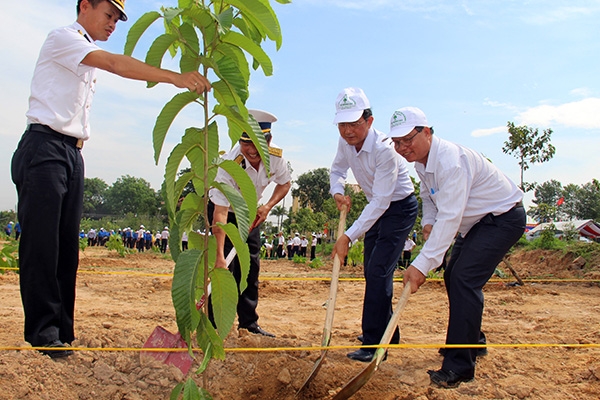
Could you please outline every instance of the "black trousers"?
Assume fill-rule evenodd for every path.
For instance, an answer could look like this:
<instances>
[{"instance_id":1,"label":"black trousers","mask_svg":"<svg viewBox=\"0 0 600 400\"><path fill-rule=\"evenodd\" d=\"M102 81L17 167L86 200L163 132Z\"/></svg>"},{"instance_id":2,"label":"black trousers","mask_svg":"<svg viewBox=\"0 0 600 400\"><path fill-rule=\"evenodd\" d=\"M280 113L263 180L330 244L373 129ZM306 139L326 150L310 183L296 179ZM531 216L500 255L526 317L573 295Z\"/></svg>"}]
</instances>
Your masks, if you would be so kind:
<instances>
[{"instance_id":1,"label":"black trousers","mask_svg":"<svg viewBox=\"0 0 600 400\"><path fill-rule=\"evenodd\" d=\"M364 257L364 274L366 282L362 318L363 343L367 345L378 344L381 339L393 312L392 308L393 286L393 275L407 236L413 227L417 216L418 204L415 196L411 195L404 199L392 202L386 211L368 231L365 236ZM399 343L399 331L397 328L392 339L392 343Z\"/></svg>"},{"instance_id":2,"label":"black trousers","mask_svg":"<svg viewBox=\"0 0 600 400\"><path fill-rule=\"evenodd\" d=\"M229 268L235 279L238 286L238 297L237 311L239 328L254 328L258 327L258 322L259 317L256 310L258 306L260 262L260 251L261 247L260 234L260 226L253 229L249 234L247 240L250 256L250 266L247 278L247 288L240 294L239 287L241 279L241 268L239 260L237 256L230 262ZM226 235L224 247L224 253L226 258L233 247L233 245ZM214 203L209 202L208 209L209 220L213 221ZM232 223L237 226L237 221L233 212L229 212L227 222ZM212 308L209 304L209 312L212 313Z\"/></svg>"},{"instance_id":3,"label":"black trousers","mask_svg":"<svg viewBox=\"0 0 600 400\"><path fill-rule=\"evenodd\" d=\"M18 216L22 230L19 252L20 266L20 286L25 318L25 340L35 347L57 340L70 344L74 339L74 313L76 278L79 252L79 228L82 212L84 173L84 163L79 149L69 142L42 132L28 130L24 134L12 159L11 173L18 192ZM45 240L39 240L40 235L44 235Z\"/></svg>"},{"instance_id":4,"label":"black trousers","mask_svg":"<svg viewBox=\"0 0 600 400\"><path fill-rule=\"evenodd\" d=\"M481 331L481 326L484 303L483 287L494 273L496 267L510 248L517 242L524 232L526 224L526 216L523 206L519 205L499 216L487 215L481 221L474 225L465 237L458 236L452 249L451 256L444 273L444 279L449 300L449 319L446 340L446 344L476 344L485 342L485 337ZM464 376L473 376L475 371L476 354L477 348L447 348L445 355L442 368Z\"/></svg>"}]
</instances>

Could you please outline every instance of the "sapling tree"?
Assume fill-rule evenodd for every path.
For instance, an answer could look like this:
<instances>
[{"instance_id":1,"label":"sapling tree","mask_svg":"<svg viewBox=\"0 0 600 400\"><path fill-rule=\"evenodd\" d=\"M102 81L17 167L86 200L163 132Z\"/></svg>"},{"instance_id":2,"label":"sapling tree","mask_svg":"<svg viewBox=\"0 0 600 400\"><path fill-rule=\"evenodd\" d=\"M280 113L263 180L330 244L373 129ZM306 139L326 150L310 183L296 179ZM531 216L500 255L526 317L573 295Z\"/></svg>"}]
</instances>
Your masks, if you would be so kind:
<instances>
[{"instance_id":1,"label":"sapling tree","mask_svg":"<svg viewBox=\"0 0 600 400\"><path fill-rule=\"evenodd\" d=\"M151 11L139 18L129 31L124 53L131 55L140 38L154 22L162 21L166 32L155 38L147 53L146 62L159 67L167 52L171 57L179 57L180 72L198 71L211 81L212 91L201 95L187 91L176 94L163 108L157 118L153 132L154 159L158 163L167 132L179 112L186 106L196 107L200 126L187 128L167 159L163 189L164 199L170 222L170 246L172 257L176 261L172 289L172 295L179 331L191 349L194 339L205 355L198 372L202 373L212 358L224 359L225 355L223 341L230 331L235 320L238 291L244 291L249 267L249 250L245 243L257 208L257 196L252 182L246 173L236 162L220 159L218 127L215 117L221 116L225 118L231 143L236 143L243 132L247 132L256 146L269 174L269 160L267 143L257 123L249 114L245 105L249 95L250 68L261 69L266 76L272 75L272 62L262 47L263 42L270 40L280 49L282 38L279 22L269 0L179 0L177 7L163 7L160 12ZM213 268L216 255L216 242L213 236L189 233L189 251L181 252L181 234L202 216L205 223L204 230L207 234L211 228L207 213L208 192L212 187L220 190L228 199L236 215L238 224L220 225L234 245L242 268L242 276L239 289L232 275L225 269ZM194 381L190 379L173 390L174 398L184 391L184 398L210 398L206 389L198 389ZM234 178L239 189L213 181L219 168L223 168ZM206 297L210 281L212 291L212 303L215 327L209 319ZM182 162L187 159L190 171L178 175ZM191 180L194 190L183 192ZM284 5L291 0L275 0ZM157 84L148 81L148 88Z\"/></svg>"},{"instance_id":2,"label":"sapling tree","mask_svg":"<svg viewBox=\"0 0 600 400\"><path fill-rule=\"evenodd\" d=\"M508 122L507 126L508 128L509 138L504 144L502 149L504 153L511 154L517 158L520 169L520 188L525 192L532 190L535 186L535 183L528 183L524 181L524 172L534 163L542 163L550 160L553 156L555 152L555 147L550 143L552 131L551 129L546 129L540 134L537 128L535 129L525 126L515 126L513 122Z\"/></svg>"}]
</instances>

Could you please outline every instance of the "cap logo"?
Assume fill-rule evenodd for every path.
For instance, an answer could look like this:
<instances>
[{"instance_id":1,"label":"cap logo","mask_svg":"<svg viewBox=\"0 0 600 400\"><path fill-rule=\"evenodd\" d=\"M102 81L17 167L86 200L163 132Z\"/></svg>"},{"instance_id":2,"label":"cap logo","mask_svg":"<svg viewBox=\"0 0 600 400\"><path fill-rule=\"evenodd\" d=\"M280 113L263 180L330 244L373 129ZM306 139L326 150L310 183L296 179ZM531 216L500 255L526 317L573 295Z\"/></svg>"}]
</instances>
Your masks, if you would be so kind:
<instances>
[{"instance_id":1,"label":"cap logo","mask_svg":"<svg viewBox=\"0 0 600 400\"><path fill-rule=\"evenodd\" d=\"M342 99L338 104L339 109L342 110L348 110L353 108L356 107L356 102L352 99L347 97L349 96L345 95Z\"/></svg>"},{"instance_id":2,"label":"cap logo","mask_svg":"<svg viewBox=\"0 0 600 400\"><path fill-rule=\"evenodd\" d=\"M392 128L403 125L406 121L407 119L404 113L400 112L401 111L397 111L393 114L391 124L390 123L391 128Z\"/></svg>"}]
</instances>

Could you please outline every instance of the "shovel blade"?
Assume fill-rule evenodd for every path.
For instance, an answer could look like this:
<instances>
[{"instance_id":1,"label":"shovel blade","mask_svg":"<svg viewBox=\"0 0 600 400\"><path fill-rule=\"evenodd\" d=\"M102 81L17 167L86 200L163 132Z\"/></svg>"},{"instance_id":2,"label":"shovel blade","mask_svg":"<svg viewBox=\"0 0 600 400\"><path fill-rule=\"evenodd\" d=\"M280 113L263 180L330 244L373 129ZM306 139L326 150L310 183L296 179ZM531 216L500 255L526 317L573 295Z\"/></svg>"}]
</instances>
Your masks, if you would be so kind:
<instances>
[{"instance_id":1,"label":"shovel blade","mask_svg":"<svg viewBox=\"0 0 600 400\"><path fill-rule=\"evenodd\" d=\"M143 348L182 348L186 349L188 346L179 333L174 334L168 331L161 326L157 326L144 344ZM168 365L172 365L180 369L183 374L186 375L191 367L193 359L187 351L180 351L176 352L140 352L140 358L150 357Z\"/></svg>"}]
</instances>

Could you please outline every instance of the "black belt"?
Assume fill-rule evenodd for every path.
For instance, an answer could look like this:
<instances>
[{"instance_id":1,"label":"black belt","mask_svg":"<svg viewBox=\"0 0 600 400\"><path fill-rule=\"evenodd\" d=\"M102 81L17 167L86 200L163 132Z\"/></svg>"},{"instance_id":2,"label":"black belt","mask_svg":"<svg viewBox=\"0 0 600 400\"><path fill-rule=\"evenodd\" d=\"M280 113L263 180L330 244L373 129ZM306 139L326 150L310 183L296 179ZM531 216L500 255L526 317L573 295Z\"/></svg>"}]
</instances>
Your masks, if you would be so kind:
<instances>
[{"instance_id":1,"label":"black belt","mask_svg":"<svg viewBox=\"0 0 600 400\"><path fill-rule=\"evenodd\" d=\"M510 209L512 210L519 207L523 207L523 202L521 201L519 202L514 206Z\"/></svg>"},{"instance_id":2,"label":"black belt","mask_svg":"<svg viewBox=\"0 0 600 400\"><path fill-rule=\"evenodd\" d=\"M84 141L80 139L60 133L47 126L42 124L33 123L29 125L28 131L33 131L43 133L51 136L69 144L79 149L82 149Z\"/></svg>"}]
</instances>

